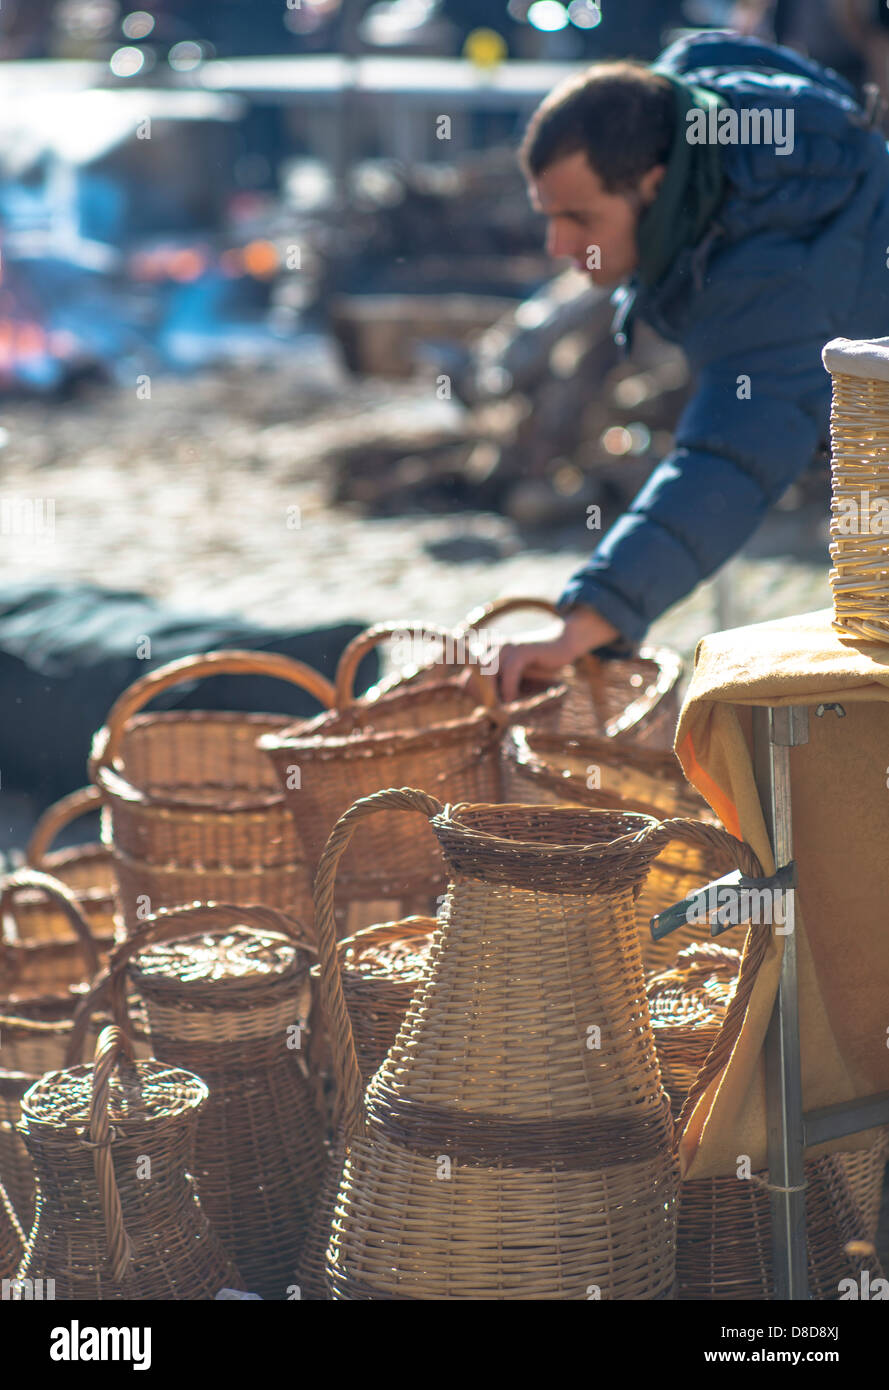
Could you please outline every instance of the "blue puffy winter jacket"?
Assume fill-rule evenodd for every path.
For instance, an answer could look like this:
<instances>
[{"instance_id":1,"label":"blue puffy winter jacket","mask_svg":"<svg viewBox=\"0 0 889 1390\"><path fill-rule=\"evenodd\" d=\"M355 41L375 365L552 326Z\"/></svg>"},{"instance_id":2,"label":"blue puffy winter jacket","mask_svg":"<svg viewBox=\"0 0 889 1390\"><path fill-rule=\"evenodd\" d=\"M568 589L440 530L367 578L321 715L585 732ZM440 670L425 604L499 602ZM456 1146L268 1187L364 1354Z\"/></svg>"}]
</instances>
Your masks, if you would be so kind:
<instances>
[{"instance_id":1,"label":"blue puffy winter jacket","mask_svg":"<svg viewBox=\"0 0 889 1390\"><path fill-rule=\"evenodd\" d=\"M734 36L709 34L678 41L656 64L720 93L733 107L793 108L793 150L779 155L772 144L721 145L727 188L710 227L696 247L683 249L661 280L647 291L633 281L616 292L615 333L628 333L635 314L685 350L697 387L675 430L675 446L561 595L561 610L577 602L591 605L635 643L653 620L684 596L742 546L771 506L829 438L830 379L821 362L821 348L832 337L866 338L889 335L889 148L879 132L869 129L853 91L841 78L785 49Z\"/></svg>"}]
</instances>

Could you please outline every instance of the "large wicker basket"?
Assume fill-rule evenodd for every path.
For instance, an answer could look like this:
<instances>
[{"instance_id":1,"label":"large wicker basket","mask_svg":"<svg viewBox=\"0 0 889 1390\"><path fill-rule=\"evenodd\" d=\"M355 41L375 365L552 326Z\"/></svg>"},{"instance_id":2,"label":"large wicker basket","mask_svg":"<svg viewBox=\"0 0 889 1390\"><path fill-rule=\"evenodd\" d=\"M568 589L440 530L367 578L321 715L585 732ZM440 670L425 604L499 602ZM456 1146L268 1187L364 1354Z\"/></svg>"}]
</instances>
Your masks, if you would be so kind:
<instances>
[{"instance_id":1,"label":"large wicker basket","mask_svg":"<svg viewBox=\"0 0 889 1390\"><path fill-rule=\"evenodd\" d=\"M20 1128L37 1171L40 1196L36 1221L18 1277L53 1277L56 1300L164 1300L213 1299L221 1287L245 1287L202 1211L192 1177L197 1120L209 1094L202 1079L186 1071L151 1061L135 1061L125 1035L112 1026L99 1035L93 1066L78 1066L48 1074L29 1089L23 1099Z\"/></svg>"},{"instance_id":2,"label":"large wicker basket","mask_svg":"<svg viewBox=\"0 0 889 1390\"><path fill-rule=\"evenodd\" d=\"M504 797L529 804L582 806L638 812L656 817L693 817L720 830L708 806L685 781L673 752L627 743L624 738L584 737L516 727L504 733L502 745L502 780ZM658 941L651 938L651 918L733 867L719 833L709 842L703 838L697 843L670 841L655 860L634 904L645 971L651 973L671 966L679 949L709 935L707 926L691 924Z\"/></svg>"},{"instance_id":3,"label":"large wicker basket","mask_svg":"<svg viewBox=\"0 0 889 1390\"><path fill-rule=\"evenodd\" d=\"M311 997L309 971L311 960L294 922L278 911L257 906L198 905L157 914L115 950L109 968L114 1016L124 1020L123 982L126 969L145 1004L154 1057L201 1075L211 1090L198 1127L194 1172L203 1206L225 1249L229 1252L252 1290L267 1298L287 1299L296 1281L297 1263L322 1175L324 1156L322 1122L304 1061Z\"/></svg>"},{"instance_id":4,"label":"large wicker basket","mask_svg":"<svg viewBox=\"0 0 889 1390\"><path fill-rule=\"evenodd\" d=\"M765 1300L774 1298L772 1239L767 1172L741 1177L730 1176L684 1182L681 1187L676 1270L680 1300ZM725 1022L738 991L739 952L714 944L683 949L675 968L649 980L648 994L653 1030L664 1082L680 1125L690 1092L699 1087L703 1067L719 1046ZM852 1242L873 1242L886 1157L885 1137L868 1152L833 1155L807 1162L805 1166L809 1281L813 1298L837 1299L842 1278L856 1278L864 1267L874 1276L882 1274L874 1257L850 1254L845 1247Z\"/></svg>"},{"instance_id":5,"label":"large wicker basket","mask_svg":"<svg viewBox=\"0 0 889 1390\"><path fill-rule=\"evenodd\" d=\"M434 918L415 916L369 927L338 943L343 988L352 1024L358 1065L365 1082L376 1071L395 1039L412 996L427 968L432 937L437 922ZM332 1142L319 1199L310 1224L300 1264L299 1283L303 1300L328 1300L325 1260L345 1154L344 1139L340 1131Z\"/></svg>"},{"instance_id":6,"label":"large wicker basket","mask_svg":"<svg viewBox=\"0 0 889 1390\"><path fill-rule=\"evenodd\" d=\"M410 624L382 624L357 637L343 652L336 678L337 709L278 734L265 735L258 743L272 760L310 863L316 866L324 847L327 829L354 799L389 786L424 780L447 799L499 799L498 741L506 716L497 703L496 682L469 666L469 684L447 679L410 682L373 697L351 698L351 678L363 655L376 643L412 628ZM431 829L413 818L394 817L363 829L343 864L338 901L358 905L348 928L366 924L366 913L378 922L383 904L399 915L429 912L445 885L444 863ZM445 638L443 630L423 624L422 633ZM551 699L561 698L565 691L557 689Z\"/></svg>"},{"instance_id":7,"label":"large wicker basket","mask_svg":"<svg viewBox=\"0 0 889 1390\"><path fill-rule=\"evenodd\" d=\"M175 661L139 679L117 700L94 741L89 771L105 802L103 841L114 853L125 929L134 932L150 913L186 902L214 900L261 903L290 912L311 929L311 886L302 846L268 762L256 750L256 738L292 723L287 716L186 710L145 714L138 711L161 692L187 681L230 673L272 675L310 692L325 707L333 700L333 687L326 679L302 663L275 654L231 651Z\"/></svg>"},{"instance_id":8,"label":"large wicker basket","mask_svg":"<svg viewBox=\"0 0 889 1390\"><path fill-rule=\"evenodd\" d=\"M348 1153L338 1197L327 1268L333 1296L340 1299L507 1299L669 1298L673 1288L675 1174L669 1105L661 1085L647 1009L631 895L664 842L673 834L697 833L698 827L611 812L504 805L442 807L433 796L404 787L362 799L342 816L332 831L315 880L322 990L338 1076ZM427 972L419 983L396 1041L365 1093L342 987L332 908L337 864L360 820L384 808L430 816L448 864L451 886L440 908ZM749 849L734 841L741 867L759 868Z\"/></svg>"}]
</instances>

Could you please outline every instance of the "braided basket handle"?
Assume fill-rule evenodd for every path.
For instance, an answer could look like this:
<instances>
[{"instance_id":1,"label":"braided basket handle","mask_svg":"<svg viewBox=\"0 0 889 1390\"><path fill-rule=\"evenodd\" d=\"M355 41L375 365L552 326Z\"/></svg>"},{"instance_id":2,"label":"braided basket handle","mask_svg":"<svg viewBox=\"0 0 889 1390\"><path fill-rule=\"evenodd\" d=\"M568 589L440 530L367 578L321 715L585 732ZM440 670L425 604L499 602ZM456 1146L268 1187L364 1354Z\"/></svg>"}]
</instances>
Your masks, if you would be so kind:
<instances>
[{"instance_id":1,"label":"braided basket handle","mask_svg":"<svg viewBox=\"0 0 889 1390\"><path fill-rule=\"evenodd\" d=\"M529 610L536 611L564 620L564 615L553 602L545 599L522 596L515 596L492 601L488 604L480 606L470 611L456 629L457 633L473 631L485 625L494 619L504 617L515 611ZM599 679L601 671L601 661L591 652L580 654L572 663L576 671L592 685Z\"/></svg>"},{"instance_id":2,"label":"braided basket handle","mask_svg":"<svg viewBox=\"0 0 889 1390\"><path fill-rule=\"evenodd\" d=\"M102 1208L112 1277L117 1283L124 1279L132 1263L133 1249L124 1225L123 1213L111 1155L111 1128L108 1116L108 1099L112 1072L124 1056L130 1063L136 1064L130 1039L118 1026L104 1028L98 1039L95 1052L90 1110L89 1139Z\"/></svg>"},{"instance_id":3,"label":"braided basket handle","mask_svg":"<svg viewBox=\"0 0 889 1390\"><path fill-rule=\"evenodd\" d=\"M64 913L73 929L79 942L86 967L87 978L92 979L100 968L99 950L91 929L74 895L66 885L54 877L31 867L26 867L17 870L7 876L0 885L0 959L8 942L5 929L10 918L18 925L16 913L16 901L21 894L30 890L40 890Z\"/></svg>"},{"instance_id":4,"label":"braided basket handle","mask_svg":"<svg viewBox=\"0 0 889 1390\"><path fill-rule=\"evenodd\" d=\"M163 691L196 678L208 678L224 674L260 675L279 678L305 690L316 698L327 709L334 704L334 688L330 681L303 662L276 653L228 650L187 657L169 663L139 678L122 693L111 707L104 727L98 731L94 739L89 761L89 775L94 782L101 768L111 766L119 755L126 724L140 709Z\"/></svg>"},{"instance_id":5,"label":"braided basket handle","mask_svg":"<svg viewBox=\"0 0 889 1390\"><path fill-rule=\"evenodd\" d=\"M341 712L354 702L354 679L363 656L386 639L405 632L422 632L424 640L439 639L445 642L454 640L455 633L437 624L404 621L379 623L370 627L350 641L341 655L335 678L335 708ZM492 710L499 708L499 701L496 680L483 675L477 666L466 663L467 686L485 708Z\"/></svg>"},{"instance_id":6,"label":"braided basket handle","mask_svg":"<svg viewBox=\"0 0 889 1390\"><path fill-rule=\"evenodd\" d=\"M239 906L228 904L196 902L185 906L161 910L145 919L133 933L115 947L110 956L108 967L96 978L93 989L77 1006L66 1054L66 1065L72 1065L81 1059L85 1038L93 1015L100 1004L108 1004L116 1024L129 1035L131 1031L125 976L126 968L134 958L154 945L187 939L204 933L242 925L283 935L297 948L316 955L316 948L303 938L304 929L297 920L278 910L263 905Z\"/></svg>"},{"instance_id":7,"label":"braided basket handle","mask_svg":"<svg viewBox=\"0 0 889 1390\"><path fill-rule=\"evenodd\" d=\"M329 836L317 868L314 895L322 1006L329 1027L336 1084L347 1140L362 1129L361 1109L364 1086L355 1049L353 1030L344 995L334 913L334 891L338 862L347 848L360 821L365 817L383 810L414 811L429 819L446 809L436 798L420 790L411 788L380 790L357 801L338 819Z\"/></svg>"},{"instance_id":8,"label":"braided basket handle","mask_svg":"<svg viewBox=\"0 0 889 1390\"><path fill-rule=\"evenodd\" d=\"M687 818L672 818L661 822L652 832L655 838L663 838L665 844L671 841L677 840L728 858L744 874L751 877L763 877L763 871L760 861L749 845L733 836L722 827L703 821Z\"/></svg>"},{"instance_id":9,"label":"braided basket handle","mask_svg":"<svg viewBox=\"0 0 889 1390\"><path fill-rule=\"evenodd\" d=\"M98 789L88 785L65 796L46 809L35 824L25 850L26 863L33 868L40 869L53 841L63 828L89 812L101 806L102 799Z\"/></svg>"}]
</instances>

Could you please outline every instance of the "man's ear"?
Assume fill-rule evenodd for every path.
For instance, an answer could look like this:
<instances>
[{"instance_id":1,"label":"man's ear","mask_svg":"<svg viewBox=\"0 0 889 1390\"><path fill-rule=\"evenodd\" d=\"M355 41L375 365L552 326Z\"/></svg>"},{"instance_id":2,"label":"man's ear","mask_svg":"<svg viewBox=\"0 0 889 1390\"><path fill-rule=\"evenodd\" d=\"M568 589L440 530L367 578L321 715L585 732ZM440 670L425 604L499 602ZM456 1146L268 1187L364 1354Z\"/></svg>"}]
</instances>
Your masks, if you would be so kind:
<instances>
[{"instance_id":1,"label":"man's ear","mask_svg":"<svg viewBox=\"0 0 889 1390\"><path fill-rule=\"evenodd\" d=\"M637 189L643 206L647 206L654 202L666 171L666 165L658 164L647 170L640 180Z\"/></svg>"}]
</instances>

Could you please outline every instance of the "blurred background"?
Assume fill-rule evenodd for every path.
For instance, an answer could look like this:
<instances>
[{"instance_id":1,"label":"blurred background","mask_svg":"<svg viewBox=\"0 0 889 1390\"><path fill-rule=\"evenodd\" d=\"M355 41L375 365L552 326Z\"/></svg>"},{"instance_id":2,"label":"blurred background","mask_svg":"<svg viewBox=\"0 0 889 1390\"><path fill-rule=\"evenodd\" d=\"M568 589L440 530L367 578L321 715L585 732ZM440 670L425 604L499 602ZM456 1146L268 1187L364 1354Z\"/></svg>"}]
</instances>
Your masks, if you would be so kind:
<instances>
[{"instance_id":1,"label":"blurred background","mask_svg":"<svg viewBox=\"0 0 889 1390\"><path fill-rule=\"evenodd\" d=\"M531 210L514 151L537 102L566 74L605 56L652 58L673 38L690 29L728 28L779 40L884 93L889 69L886 5L866 0L604 0L165 0L137 10L113 0L3 0L0 28L0 706L22 718L31 698L23 669L47 698L42 727L64 719L51 702L73 699L73 677L88 658L99 711L122 683L102 667L103 643L135 645L148 620L132 614L185 611L288 631L418 616L450 622L499 593L556 596L602 532L589 526L596 507L607 530L667 449L690 383L682 355L641 329L628 361L611 341L608 296L544 256L542 222ZM705 631L827 605L828 479L824 458L792 489L740 557L657 624L651 636L689 655ZM17 845L35 789L21 728L8 717L0 737L0 844ZM68 788L75 773L40 782L39 802ZM110 595L124 593L132 613L123 629Z\"/></svg>"}]
</instances>

